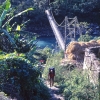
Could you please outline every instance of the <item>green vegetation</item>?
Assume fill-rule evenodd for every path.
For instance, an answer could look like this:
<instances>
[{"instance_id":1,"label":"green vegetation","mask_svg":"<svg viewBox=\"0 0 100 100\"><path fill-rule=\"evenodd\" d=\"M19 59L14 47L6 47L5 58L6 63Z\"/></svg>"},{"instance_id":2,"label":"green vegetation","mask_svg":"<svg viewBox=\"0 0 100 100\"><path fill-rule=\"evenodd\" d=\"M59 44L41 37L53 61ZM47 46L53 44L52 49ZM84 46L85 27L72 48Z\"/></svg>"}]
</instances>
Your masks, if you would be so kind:
<instances>
[{"instance_id":1,"label":"green vegetation","mask_svg":"<svg viewBox=\"0 0 100 100\"><path fill-rule=\"evenodd\" d=\"M89 42L92 38L93 37L87 34L84 35L81 35L78 39L78 41Z\"/></svg>"},{"instance_id":2,"label":"green vegetation","mask_svg":"<svg viewBox=\"0 0 100 100\"><path fill-rule=\"evenodd\" d=\"M99 37L94 37L94 40L99 40L100 39L100 35Z\"/></svg>"},{"instance_id":3,"label":"green vegetation","mask_svg":"<svg viewBox=\"0 0 100 100\"><path fill-rule=\"evenodd\" d=\"M10 55L4 55L7 57L3 57L7 59L2 59L0 62L0 74L1 74L3 78L0 78L0 91L4 91L7 95L11 95L11 97L15 97L19 100L19 99L24 100L22 99L27 100L29 100L27 99L32 100L30 99L35 100L45 100L49 99L50 95L49 94L48 89L38 77L39 75L39 70L31 64L29 60L25 59L26 58L22 55L23 56L18 56L15 54ZM14 89L13 90L13 91L10 90Z\"/></svg>"},{"instance_id":4,"label":"green vegetation","mask_svg":"<svg viewBox=\"0 0 100 100\"><path fill-rule=\"evenodd\" d=\"M49 58L47 58L46 64L46 68L44 70L44 74L43 74L46 79L48 78L48 71L49 67L54 67L56 71L55 73L56 73L55 79L57 79L54 81L59 82L61 76L62 76L60 72L61 67L60 66L60 60L64 57L62 56L63 54L64 53L60 52L55 54L50 54Z\"/></svg>"},{"instance_id":5,"label":"green vegetation","mask_svg":"<svg viewBox=\"0 0 100 100\"><path fill-rule=\"evenodd\" d=\"M49 67L55 67L55 74L56 72L55 81L55 85L58 85L60 87L60 91L59 92L63 94L65 98L65 100L99 100L99 89L98 85L95 85L95 86L91 83L89 81L88 77L88 73L84 72L81 68L77 68L76 66L71 64L67 64L62 66L59 64L61 64L60 62L62 58L62 53L57 53L51 56L51 57L47 59L46 66L45 70L44 68L44 72L43 74L45 78L46 79L47 79L48 71Z\"/></svg>"},{"instance_id":6,"label":"green vegetation","mask_svg":"<svg viewBox=\"0 0 100 100\"><path fill-rule=\"evenodd\" d=\"M89 83L89 79L86 77L89 76L85 73L84 73L78 69L74 69L73 71L69 72L69 76L67 73L66 78L66 80L64 84L62 84L62 88L64 85L65 89L64 87L63 92L64 94L66 99L64 100L69 100L67 99L74 100L72 99L77 100L79 99L84 100L90 100L88 99L92 100L96 100L95 99L99 100L99 92L98 87L95 86L91 83Z\"/></svg>"},{"instance_id":7,"label":"green vegetation","mask_svg":"<svg viewBox=\"0 0 100 100\"><path fill-rule=\"evenodd\" d=\"M60 61L61 61L64 55L64 52L60 51L55 53L50 48L46 47L42 49L37 50L36 45L32 43L35 41L37 36L31 32L28 32L23 30L25 27L26 23L30 24L26 17L30 17L28 18L35 20L31 23L33 24L34 22L36 26L38 21L42 22L38 24L42 26L43 24L47 25L47 21L45 21L45 19L44 10L48 8L48 4L47 4L46 0L42 0L38 1L34 0L31 0L30 9L27 5L20 5L21 9L20 10L16 10L16 8L11 8L11 4L10 0L6 0L3 4L0 5L0 91L4 91L8 96L15 97L19 100L49 100L50 98L49 89L45 86L43 82L39 76L40 71L38 70L36 66L42 58L46 62L46 66L43 72L43 76L46 80L48 77L48 71L49 67L54 67L55 69L56 76L55 77L55 84L59 86L60 87L60 91L59 92L64 95L65 99L66 100L99 100L99 92L97 83L95 86L91 83L89 82L88 75L87 73L83 72L83 70L78 68L74 65L70 64L67 64L62 66ZM98 13L98 8L100 11L100 7L99 4L100 4L99 0L68 0L54 0L56 1L49 5L51 6L54 12L55 18L56 16L59 23L67 13L71 18L75 15L79 16L81 18L84 13L85 18L89 17L93 14L93 17L98 15L100 16ZM91 40L92 37L90 36L88 31L88 34L83 35L77 40L79 41L83 41L87 42L87 41ZM25 17L24 21L18 22L17 18L22 18L23 15ZM21 4L27 3L26 0L23 0L23 2L20 0ZM95 20L99 23L100 19ZM33 7L35 8L34 12L30 12L33 11ZM91 18L86 20L91 21ZM25 10L24 6L28 9ZM100 37L94 39L100 39Z\"/></svg>"},{"instance_id":8,"label":"green vegetation","mask_svg":"<svg viewBox=\"0 0 100 100\"><path fill-rule=\"evenodd\" d=\"M2 12L0 18L0 49L6 52L13 52L16 48L16 51L21 52L28 52L30 48L30 44L28 44L32 42L32 41L26 44L26 41L23 42L20 37L25 37L25 35L27 36L25 33L23 36L22 32L20 33L22 27L24 27L25 22L23 23L20 24L22 25L19 25L15 22L11 23L11 21L15 18L16 18L24 13L29 12L27 11L33 10L33 8L29 8L21 12L18 12L20 13L14 15L14 13L11 7L11 5L10 0L6 0L1 6L0 4L0 11ZM24 50L22 49L26 49L26 51ZM13 33L13 34L10 33L14 32ZM5 41L4 42L4 43L1 42ZM3 9L2 7L3 5ZM28 32L27 33L28 35ZM34 42L34 39L33 40Z\"/></svg>"},{"instance_id":9,"label":"green vegetation","mask_svg":"<svg viewBox=\"0 0 100 100\"><path fill-rule=\"evenodd\" d=\"M21 31L21 27L22 27L24 23L22 23L22 26L18 24L16 29L15 21L11 27L10 24L10 23L13 18L17 17L22 14L25 13L30 10L34 10L32 8L28 8L28 9L21 12L12 16L10 15L11 9L11 5L10 0L6 0L3 4L4 9L1 9L0 24L0 62L0 91L2 91L4 92L9 96L17 98L19 100L49 100L50 96L48 88L44 85L42 81L39 77L39 75L40 71L35 67L35 59L32 57L34 52L35 52L36 48L35 44L33 44L34 40L36 40L36 36L32 36L27 32L23 31L24 33L24 35ZM14 30L13 34L10 33ZM2 8L2 5L1 6Z\"/></svg>"},{"instance_id":10,"label":"green vegetation","mask_svg":"<svg viewBox=\"0 0 100 100\"><path fill-rule=\"evenodd\" d=\"M51 1L55 1L50 4L52 5L48 5L48 0L27 0L29 1L23 0L17 0L19 1L13 0L13 1L11 0L12 6L12 7L17 10L15 10L15 14L17 11L17 13L22 11L30 7L34 7L35 10L33 12L31 11L28 12L23 15L19 16L19 21L16 17L15 20L18 23L20 23L22 19L23 20L26 21L24 20L28 19L32 20L25 25L27 25L26 29L30 29L28 27L30 26L31 28L38 26L41 28L42 27L46 27L44 26L49 25L46 14L44 13L45 9L49 8L50 6L58 23L62 22L62 21L64 18L66 14L67 16L72 18L76 16L77 16L79 21L82 22L84 21L89 23L93 22L94 23L99 23L100 25L100 5L99 7L100 3L99 0L49 0Z\"/></svg>"}]
</instances>

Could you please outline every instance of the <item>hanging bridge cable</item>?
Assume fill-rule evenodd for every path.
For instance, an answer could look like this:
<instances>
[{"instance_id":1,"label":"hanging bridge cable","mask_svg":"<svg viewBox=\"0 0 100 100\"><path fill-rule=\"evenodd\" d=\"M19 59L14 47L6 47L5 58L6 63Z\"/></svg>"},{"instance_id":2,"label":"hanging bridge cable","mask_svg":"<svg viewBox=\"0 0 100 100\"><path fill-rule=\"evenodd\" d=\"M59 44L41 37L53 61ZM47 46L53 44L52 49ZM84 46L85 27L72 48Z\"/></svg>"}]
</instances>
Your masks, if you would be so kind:
<instances>
[{"instance_id":1,"label":"hanging bridge cable","mask_svg":"<svg viewBox=\"0 0 100 100\"><path fill-rule=\"evenodd\" d=\"M81 31L79 23L77 17L76 18L76 27L77 27L79 32L77 32L81 35L82 35L82 31Z\"/></svg>"},{"instance_id":2,"label":"hanging bridge cable","mask_svg":"<svg viewBox=\"0 0 100 100\"><path fill-rule=\"evenodd\" d=\"M64 20L59 24L58 24L54 17L52 10L51 9L51 13L54 21L56 25L61 27L65 27L65 24L64 26L61 24L65 23L65 17ZM57 3L57 1L50 3L50 0L49 1L50 9L51 7L52 9L51 4Z\"/></svg>"},{"instance_id":3,"label":"hanging bridge cable","mask_svg":"<svg viewBox=\"0 0 100 100\"><path fill-rule=\"evenodd\" d=\"M69 18L66 16L64 20L63 20L59 25L55 19L54 15L52 11L52 5L57 3L57 1L55 2L50 2L50 0L49 1L49 5L50 7L48 11L46 12L49 14L48 18L49 16L49 21L53 30L53 31L55 35L55 37L59 45L63 45L61 44L65 45L66 43L65 44L67 37L73 38L72 37L76 38L75 37L76 33L74 33L79 30L79 26L76 25L80 25L78 23L77 17L71 18ZM64 36L63 38L61 33L65 34L64 35ZM55 24L54 26L52 23L52 22ZM56 26L55 27L55 28L52 27ZM63 28L62 29L62 30L59 29ZM65 41L64 43L62 42ZM67 11L66 14L67 15ZM76 29L77 27L77 30ZM65 49L65 46L64 47Z\"/></svg>"},{"instance_id":4,"label":"hanging bridge cable","mask_svg":"<svg viewBox=\"0 0 100 100\"><path fill-rule=\"evenodd\" d=\"M51 10L46 10L46 13L49 21L52 29L56 38L57 41L60 46L58 46L62 48L63 51L64 49L64 41L62 40L64 40L61 33L58 28L56 24L55 24L51 14L50 11Z\"/></svg>"},{"instance_id":5,"label":"hanging bridge cable","mask_svg":"<svg viewBox=\"0 0 100 100\"><path fill-rule=\"evenodd\" d=\"M70 24L71 26L74 22L75 25L74 27L75 29L77 27L79 31L81 30L78 28L80 28L78 22L77 17L73 17L75 18L66 18L67 24L67 26L70 32L71 32L70 29L71 31ZM58 27L65 27L65 18L59 25L57 22L54 17L52 10L51 9L51 13L54 21ZM51 8L51 4L57 3L57 1L53 2L50 2L50 0L49 1L49 4ZM66 11L66 15L67 17L67 1L65 7L66 5L65 9ZM71 23L70 21L69 23L68 19L72 19ZM75 32L75 30L74 28L73 32L74 34ZM82 32L79 32L79 34L80 33ZM75 33L74 35L75 38ZM63 24L64 24L64 25L63 26Z\"/></svg>"},{"instance_id":6,"label":"hanging bridge cable","mask_svg":"<svg viewBox=\"0 0 100 100\"><path fill-rule=\"evenodd\" d=\"M68 18L66 19L67 23L67 26L65 26L65 19L60 23L62 24L58 24L54 17L53 12L52 14L52 10L51 12L53 19L57 26L57 27L61 28L59 27L65 27L63 28L68 27L70 33L68 34L72 35L70 34L75 33L75 28L73 29L74 28L70 28L70 24L71 25L75 22L75 18ZM71 23L70 21L69 23L68 19L72 19ZM64 24L64 25L63 26L63 24ZM74 36L75 38L75 35Z\"/></svg>"},{"instance_id":7,"label":"hanging bridge cable","mask_svg":"<svg viewBox=\"0 0 100 100\"><path fill-rule=\"evenodd\" d=\"M64 38L65 45L64 43L65 47L65 49L64 56L66 60L66 43L67 35L66 37L67 33L66 35L67 31L67 19L66 21L67 17L66 15L65 18L65 40Z\"/></svg>"},{"instance_id":8,"label":"hanging bridge cable","mask_svg":"<svg viewBox=\"0 0 100 100\"><path fill-rule=\"evenodd\" d=\"M67 31L69 31L66 33L70 33L66 35L71 37L70 38L74 37L75 39L76 33L76 27L79 32L80 33L81 33L80 30L79 24L77 18L77 17L72 18L68 18L66 15L66 19L63 20L61 24L58 24L55 19L53 15L52 10L51 12L52 16L55 23L56 23L57 27L62 28L60 27L64 28L67 27ZM72 19L71 20L69 23L68 19ZM73 27L71 27L72 24ZM66 26L65 24L66 22ZM63 26L63 24L64 24L64 25ZM63 31L63 33L64 33L64 32ZM72 36L73 35L75 36Z\"/></svg>"},{"instance_id":9,"label":"hanging bridge cable","mask_svg":"<svg viewBox=\"0 0 100 100\"><path fill-rule=\"evenodd\" d=\"M65 27L66 27L65 24L65 17L64 20L59 24L58 24L54 17L52 10L51 9L51 13L54 21L56 25L63 34L64 34ZM49 5L54 4L52 3L56 3L57 2L50 3L50 0L49 1ZM68 23L68 17L67 19L67 25ZM63 27L64 29L62 29Z\"/></svg>"},{"instance_id":10,"label":"hanging bridge cable","mask_svg":"<svg viewBox=\"0 0 100 100\"><path fill-rule=\"evenodd\" d=\"M52 16L54 21L58 27L60 26L61 27L65 27L65 25L63 25L65 22L65 17L64 20L59 24L58 24L54 17L52 10L51 12Z\"/></svg>"},{"instance_id":11,"label":"hanging bridge cable","mask_svg":"<svg viewBox=\"0 0 100 100\"><path fill-rule=\"evenodd\" d=\"M51 10L51 15L53 19L55 24L56 24L57 28L58 26L60 30L61 27L65 28L65 17L64 20L59 24L58 24L54 17L53 12ZM56 36L56 40L58 40L56 35L55 38ZM61 39L64 39L62 37L61 35ZM65 45L65 43L63 44ZM67 47L63 47L65 48ZM64 33L64 32L63 31L63 33ZM64 40L64 42L65 42L65 41ZM59 42L58 41L58 43L59 43ZM64 50L65 52L65 49Z\"/></svg>"}]
</instances>

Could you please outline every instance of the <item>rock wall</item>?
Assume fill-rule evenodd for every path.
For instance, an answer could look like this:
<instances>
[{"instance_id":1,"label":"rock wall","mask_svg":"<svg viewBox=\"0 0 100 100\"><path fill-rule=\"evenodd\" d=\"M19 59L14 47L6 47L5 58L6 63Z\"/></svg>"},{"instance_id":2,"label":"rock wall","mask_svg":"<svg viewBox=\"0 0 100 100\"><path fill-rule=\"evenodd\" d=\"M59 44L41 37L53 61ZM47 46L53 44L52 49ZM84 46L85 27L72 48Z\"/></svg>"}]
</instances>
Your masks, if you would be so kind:
<instances>
[{"instance_id":1,"label":"rock wall","mask_svg":"<svg viewBox=\"0 0 100 100\"><path fill-rule=\"evenodd\" d=\"M99 73L100 65L100 60L99 62L100 58L100 40L94 41L96 40L92 40L88 42L78 42L74 41L72 42L68 45L66 50L67 60L71 61L75 60L74 61L78 62L82 62L84 64L82 64L84 72L86 72L88 75L91 83L92 82L94 84L96 84L98 81L99 76L97 75L100 75Z\"/></svg>"},{"instance_id":2,"label":"rock wall","mask_svg":"<svg viewBox=\"0 0 100 100\"><path fill-rule=\"evenodd\" d=\"M66 51L67 59L70 60L75 60L83 62L84 60L85 48L97 46L100 46L100 40L95 41L97 40L92 40L88 42L80 42L74 41L70 43L67 47Z\"/></svg>"},{"instance_id":3,"label":"rock wall","mask_svg":"<svg viewBox=\"0 0 100 100\"><path fill-rule=\"evenodd\" d=\"M84 58L83 69L86 70L84 71L88 73L90 82L94 83L92 84L97 84L98 82L100 71L100 46L96 46L94 47L90 47L85 49L85 54Z\"/></svg>"}]
</instances>

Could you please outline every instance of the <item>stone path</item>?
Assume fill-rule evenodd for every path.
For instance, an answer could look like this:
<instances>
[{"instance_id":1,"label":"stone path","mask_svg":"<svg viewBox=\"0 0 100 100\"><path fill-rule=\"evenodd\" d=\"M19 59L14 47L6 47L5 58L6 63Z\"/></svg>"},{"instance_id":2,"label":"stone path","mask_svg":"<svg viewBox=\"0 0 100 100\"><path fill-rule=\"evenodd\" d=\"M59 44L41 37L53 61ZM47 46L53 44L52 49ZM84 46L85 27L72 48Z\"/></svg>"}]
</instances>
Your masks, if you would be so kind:
<instances>
[{"instance_id":1,"label":"stone path","mask_svg":"<svg viewBox=\"0 0 100 100\"><path fill-rule=\"evenodd\" d=\"M64 100L64 97L60 94L59 93L59 88L55 86L50 87L49 83L48 82L47 80L46 83L46 84L49 89L49 91L51 95L51 96L50 100Z\"/></svg>"},{"instance_id":2,"label":"stone path","mask_svg":"<svg viewBox=\"0 0 100 100\"><path fill-rule=\"evenodd\" d=\"M49 89L49 92L51 96L50 100L64 100L64 97L60 94L59 93L59 88L56 86L52 86L51 88L47 80L45 83ZM18 100L16 99L12 99L6 96L5 96L3 92L0 92L0 100Z\"/></svg>"}]
</instances>

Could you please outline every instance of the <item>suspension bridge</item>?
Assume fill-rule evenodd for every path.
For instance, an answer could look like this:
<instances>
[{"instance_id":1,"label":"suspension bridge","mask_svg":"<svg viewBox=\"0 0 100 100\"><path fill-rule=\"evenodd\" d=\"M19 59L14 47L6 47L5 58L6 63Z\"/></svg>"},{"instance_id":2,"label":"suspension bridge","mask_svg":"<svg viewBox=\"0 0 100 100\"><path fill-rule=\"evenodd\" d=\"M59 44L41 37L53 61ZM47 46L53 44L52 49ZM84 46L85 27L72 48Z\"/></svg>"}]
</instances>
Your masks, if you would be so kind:
<instances>
[{"instance_id":1,"label":"suspension bridge","mask_svg":"<svg viewBox=\"0 0 100 100\"><path fill-rule=\"evenodd\" d=\"M66 49L66 40L67 38L74 39L75 41L76 35L81 35L81 29L80 29L77 17L72 18L68 18L66 15L65 18L61 24L59 24L56 22L52 12L50 9L46 9L48 10L45 10L46 15L47 13L47 17L48 19L54 34L57 42L60 48L61 49L65 51ZM59 26L64 28L64 37L60 30L59 27Z\"/></svg>"}]
</instances>

